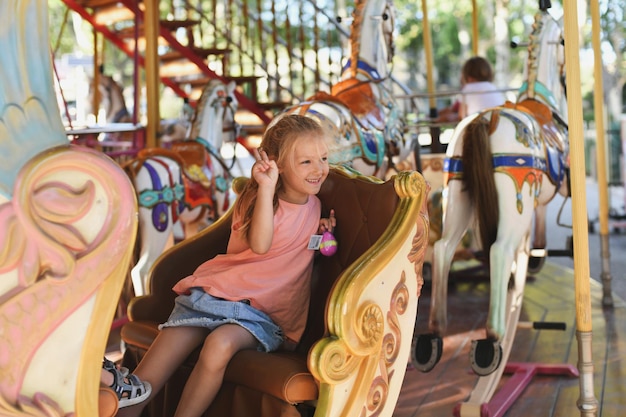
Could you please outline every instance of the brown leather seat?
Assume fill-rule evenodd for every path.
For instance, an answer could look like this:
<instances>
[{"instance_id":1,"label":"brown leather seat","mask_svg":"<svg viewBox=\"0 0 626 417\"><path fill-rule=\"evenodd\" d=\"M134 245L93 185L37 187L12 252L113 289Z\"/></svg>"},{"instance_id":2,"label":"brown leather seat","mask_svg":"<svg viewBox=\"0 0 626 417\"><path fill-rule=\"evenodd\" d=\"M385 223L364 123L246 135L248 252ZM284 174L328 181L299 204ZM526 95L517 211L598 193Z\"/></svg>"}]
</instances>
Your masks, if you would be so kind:
<instances>
[{"instance_id":1,"label":"brown leather seat","mask_svg":"<svg viewBox=\"0 0 626 417\"><path fill-rule=\"evenodd\" d=\"M384 408L380 415L389 415L395 405L408 359L421 281L421 269L428 236L428 222L425 207L427 187L421 174L405 172L384 183L376 179L356 175L346 170L333 168L319 195L324 217L334 208L337 220L335 232L339 251L332 257L317 256L314 265L312 294L307 328L295 352L280 351L268 354L251 350L239 352L228 365L223 386L205 416L298 416L316 406L333 407L340 411L329 410L327 415L352 415L348 408L364 405L353 399L337 407L340 398L356 398L367 402L379 368L386 368L389 390L382 395ZM134 368L158 333L157 325L167 319L174 303L175 295L171 289L178 280L192 273L199 264L225 250L230 235L230 212L204 232L172 248L157 260L151 272L149 295L133 300L129 307L130 322L122 328L122 337L127 347L123 363L126 367ZM188 358L144 412L144 416L172 416L182 390L197 357L196 352ZM356 375L365 369L371 373L361 375L369 382L348 388L343 387L344 379L333 381L343 373ZM342 323L329 324L332 307L346 310L345 302L351 307L337 319L350 321L342 331ZM346 369L328 369L334 355L349 362ZM378 364L382 358L395 353L396 357L386 358L385 365ZM341 392L332 393L337 386ZM360 323L358 330L351 328ZM360 397L354 391L361 390Z\"/></svg>"}]
</instances>

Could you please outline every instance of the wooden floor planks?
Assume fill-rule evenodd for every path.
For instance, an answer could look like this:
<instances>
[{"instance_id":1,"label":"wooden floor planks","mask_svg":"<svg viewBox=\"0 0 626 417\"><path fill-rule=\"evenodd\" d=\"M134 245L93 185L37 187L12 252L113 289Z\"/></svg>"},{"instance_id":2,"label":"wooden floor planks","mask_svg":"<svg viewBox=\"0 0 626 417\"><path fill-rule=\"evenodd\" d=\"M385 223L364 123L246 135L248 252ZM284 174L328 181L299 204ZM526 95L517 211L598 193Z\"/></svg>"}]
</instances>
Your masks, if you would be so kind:
<instances>
[{"instance_id":1,"label":"wooden floor planks","mask_svg":"<svg viewBox=\"0 0 626 417\"><path fill-rule=\"evenodd\" d=\"M489 286L485 274L469 277L458 272L451 279L448 308L449 329L441 362L429 373L422 373L409 366L395 412L393 417L452 417L454 408L468 397L477 379L469 367L469 349L472 340L484 337L484 326L488 306ZM520 320L524 322L542 321L565 322L567 327L565 331L541 331L519 328L509 362L526 363L570 364L576 369L578 358L578 343L576 338L573 270L548 261L538 275L528 278ZM592 351L594 363L594 394L599 404L597 417L626 417L626 302L614 295L615 306L611 309L603 309L601 305L602 287L591 279L591 294L593 337ZM552 376L535 376L504 417L576 417L581 415L576 404L580 395L579 378ZM420 332L427 332L430 290L426 286L420 299L416 326ZM114 337L109 348L109 355L119 354L119 337ZM505 375L501 384L505 384L510 377Z\"/></svg>"},{"instance_id":2,"label":"wooden floor planks","mask_svg":"<svg viewBox=\"0 0 626 417\"><path fill-rule=\"evenodd\" d=\"M486 318L489 285L484 274L472 278L457 272L451 279L448 304L449 330L444 342L445 347L441 362L430 373L422 373L409 366L394 417L438 417L453 416L454 408L468 397L477 379L469 367L469 351L471 340L484 337L483 327ZM572 269L559 266L548 261L537 275L529 278L525 290L520 322L563 322L567 326L565 331L549 330L518 329L509 362L524 363L568 364L576 370L578 359L578 342L576 336L574 278ZM598 417L626 417L626 303L614 295L615 307L603 310L601 303L602 287L592 279L591 286L592 326L592 352L594 364L594 394L598 402ZM568 376L546 376L536 375L504 416L509 417L570 417L582 415L576 404L580 395L579 378ZM419 333L427 332L430 293L427 286L421 296L416 327ZM504 375L500 385L507 383L511 376Z\"/></svg>"}]
</instances>

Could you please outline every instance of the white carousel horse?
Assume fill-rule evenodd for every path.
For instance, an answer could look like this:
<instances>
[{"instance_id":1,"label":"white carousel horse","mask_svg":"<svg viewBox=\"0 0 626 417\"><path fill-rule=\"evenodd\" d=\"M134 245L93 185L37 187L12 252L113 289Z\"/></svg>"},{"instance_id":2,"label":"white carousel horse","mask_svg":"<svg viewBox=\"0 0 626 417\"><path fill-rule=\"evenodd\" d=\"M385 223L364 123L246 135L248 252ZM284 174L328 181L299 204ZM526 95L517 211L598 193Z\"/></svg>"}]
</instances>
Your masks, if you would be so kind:
<instances>
[{"instance_id":1,"label":"white carousel horse","mask_svg":"<svg viewBox=\"0 0 626 417\"><path fill-rule=\"evenodd\" d=\"M138 194L140 234L138 260L131 274L135 295L146 294L146 277L151 266L159 255L174 242L175 225L179 224L184 228L183 236L187 238L195 234L210 221L221 217L235 200L231 190L232 176L229 171L229 166L220 154L221 145L237 134L238 127L234 119L237 102L234 93L235 84L224 85L220 80L212 80L207 84L199 100L188 139L171 143L171 149L153 148L140 151L138 157L123 166L132 179Z\"/></svg>"},{"instance_id":2,"label":"white carousel horse","mask_svg":"<svg viewBox=\"0 0 626 417\"><path fill-rule=\"evenodd\" d=\"M350 39L351 47L350 59L344 67L340 82L332 87L331 94L319 92L309 99L285 110L273 120L273 124L282 116L293 113L303 114L317 119L330 132L334 141L330 147L329 161L334 164L348 165L363 174L384 178L390 165L392 156L396 156L401 161L405 161L411 151L404 139L405 123L399 107L392 96L390 73L388 66L393 57L393 37L395 10L391 0L356 0Z\"/></svg>"},{"instance_id":3,"label":"white carousel horse","mask_svg":"<svg viewBox=\"0 0 626 417\"><path fill-rule=\"evenodd\" d=\"M486 329L486 339L473 342L470 359L473 370L481 377L474 391L483 400L493 394L504 368L500 363L506 363L515 334L522 302L528 263L534 208L544 207L558 193L568 196L567 171L568 142L567 138L565 90L563 82L564 72L564 56L561 25L543 9L536 14L530 41L525 83L521 87L517 102L486 110L463 119L456 128L447 151L446 170L449 175L442 236L434 245L433 284L428 334L417 336L414 361L417 368L423 371L430 371L440 359L443 348L442 339L447 327L446 302L449 270L454 253L472 218L476 216L483 249L488 258L490 274L490 301ZM535 241L545 240L545 230L535 230Z\"/></svg>"}]
</instances>

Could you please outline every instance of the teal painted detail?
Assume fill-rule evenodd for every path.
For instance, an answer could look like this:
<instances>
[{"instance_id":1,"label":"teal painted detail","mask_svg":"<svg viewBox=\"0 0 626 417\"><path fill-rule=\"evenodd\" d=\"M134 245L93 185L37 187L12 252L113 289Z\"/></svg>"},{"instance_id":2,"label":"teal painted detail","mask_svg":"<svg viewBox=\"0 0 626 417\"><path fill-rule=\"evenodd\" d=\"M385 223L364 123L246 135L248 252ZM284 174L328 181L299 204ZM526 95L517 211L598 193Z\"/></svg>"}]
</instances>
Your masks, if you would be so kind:
<instances>
[{"instance_id":1,"label":"teal painted detail","mask_svg":"<svg viewBox=\"0 0 626 417\"><path fill-rule=\"evenodd\" d=\"M218 151L213 144L210 143L206 140L203 138L199 137L195 139L195 141L201 144L211 153L215 155L219 154L218 153Z\"/></svg>"},{"instance_id":2,"label":"teal painted detail","mask_svg":"<svg viewBox=\"0 0 626 417\"><path fill-rule=\"evenodd\" d=\"M138 200L139 207L152 208L161 202L170 205L175 201L182 200L184 197L184 186L181 184L177 184L173 187L166 187L161 190L144 190L139 193Z\"/></svg>"},{"instance_id":3,"label":"teal painted detail","mask_svg":"<svg viewBox=\"0 0 626 417\"><path fill-rule=\"evenodd\" d=\"M217 191L224 193L229 189L229 185L227 180L222 176L216 176L215 179L216 187Z\"/></svg>"},{"instance_id":4,"label":"teal painted detail","mask_svg":"<svg viewBox=\"0 0 626 417\"><path fill-rule=\"evenodd\" d=\"M329 156L329 164L342 164L350 162L354 160L354 159L358 159L362 157L362 151L360 146L354 146L350 148L342 150L341 152L336 152L338 151L332 152Z\"/></svg>"},{"instance_id":5,"label":"teal painted detail","mask_svg":"<svg viewBox=\"0 0 626 417\"><path fill-rule=\"evenodd\" d=\"M367 161L375 163L377 167L381 166L384 158L385 140L382 132L375 130L370 131L361 129L359 129L359 137L361 145L362 155Z\"/></svg>"},{"instance_id":6,"label":"teal painted detail","mask_svg":"<svg viewBox=\"0 0 626 417\"><path fill-rule=\"evenodd\" d=\"M534 92L544 98L546 102L550 104L553 108L557 109L558 106L552 92L544 85L538 81L534 81ZM528 91L528 83L526 80L522 85L519 90L519 94L521 94Z\"/></svg>"}]
</instances>

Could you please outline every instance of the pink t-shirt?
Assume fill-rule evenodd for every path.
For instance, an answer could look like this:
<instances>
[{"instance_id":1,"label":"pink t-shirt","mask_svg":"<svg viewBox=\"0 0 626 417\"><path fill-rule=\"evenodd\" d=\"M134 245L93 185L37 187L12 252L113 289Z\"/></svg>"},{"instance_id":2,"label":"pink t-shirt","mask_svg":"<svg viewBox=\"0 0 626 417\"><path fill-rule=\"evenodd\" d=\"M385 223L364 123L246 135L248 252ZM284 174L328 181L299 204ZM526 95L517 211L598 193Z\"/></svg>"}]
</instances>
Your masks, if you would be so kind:
<instances>
[{"instance_id":1,"label":"pink t-shirt","mask_svg":"<svg viewBox=\"0 0 626 417\"><path fill-rule=\"evenodd\" d=\"M181 294L187 293L191 287L199 287L212 296L234 301L249 299L252 306L265 313L282 329L286 337L296 342L300 339L306 324L310 294L310 282L313 258L315 251L308 249L310 237L318 231L322 205L316 196L310 196L307 203L303 205L294 204L279 200L279 207L274 216L274 234L270 250L265 254L261 255L254 253L238 231L238 219L234 218L227 253L216 257L200 265L193 274L179 281L173 288L176 293Z\"/></svg>"}]
</instances>

